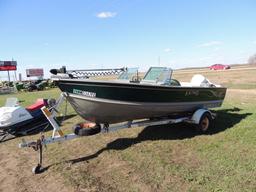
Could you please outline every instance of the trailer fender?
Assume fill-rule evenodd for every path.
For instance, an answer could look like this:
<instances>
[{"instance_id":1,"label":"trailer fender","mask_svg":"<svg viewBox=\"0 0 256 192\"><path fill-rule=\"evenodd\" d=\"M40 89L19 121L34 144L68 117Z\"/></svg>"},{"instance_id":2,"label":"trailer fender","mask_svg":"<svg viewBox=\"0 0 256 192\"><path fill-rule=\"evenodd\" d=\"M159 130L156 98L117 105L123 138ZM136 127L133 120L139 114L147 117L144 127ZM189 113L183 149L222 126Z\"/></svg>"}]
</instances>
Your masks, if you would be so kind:
<instances>
[{"instance_id":1,"label":"trailer fender","mask_svg":"<svg viewBox=\"0 0 256 192\"><path fill-rule=\"evenodd\" d=\"M212 116L211 112L209 110L205 109L200 109L196 110L193 114L191 119L193 123L198 124L199 124L201 117L206 113L208 113Z\"/></svg>"}]
</instances>

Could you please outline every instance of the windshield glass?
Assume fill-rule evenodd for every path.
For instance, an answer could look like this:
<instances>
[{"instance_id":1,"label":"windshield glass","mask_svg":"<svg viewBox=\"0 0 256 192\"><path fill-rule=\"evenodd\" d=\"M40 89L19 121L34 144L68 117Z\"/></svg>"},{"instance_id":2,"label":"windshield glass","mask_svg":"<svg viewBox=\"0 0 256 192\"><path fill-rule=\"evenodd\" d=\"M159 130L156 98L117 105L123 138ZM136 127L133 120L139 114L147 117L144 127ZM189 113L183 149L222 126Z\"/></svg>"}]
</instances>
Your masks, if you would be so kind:
<instances>
[{"instance_id":1,"label":"windshield glass","mask_svg":"<svg viewBox=\"0 0 256 192\"><path fill-rule=\"evenodd\" d=\"M126 71L121 74L118 78L120 80L131 80L133 76L136 76L138 72L138 68L128 68Z\"/></svg>"},{"instance_id":2,"label":"windshield glass","mask_svg":"<svg viewBox=\"0 0 256 192\"><path fill-rule=\"evenodd\" d=\"M150 81L166 81L164 80L169 79L171 78L172 70L168 68L164 67L151 67L144 77L143 80Z\"/></svg>"}]
</instances>

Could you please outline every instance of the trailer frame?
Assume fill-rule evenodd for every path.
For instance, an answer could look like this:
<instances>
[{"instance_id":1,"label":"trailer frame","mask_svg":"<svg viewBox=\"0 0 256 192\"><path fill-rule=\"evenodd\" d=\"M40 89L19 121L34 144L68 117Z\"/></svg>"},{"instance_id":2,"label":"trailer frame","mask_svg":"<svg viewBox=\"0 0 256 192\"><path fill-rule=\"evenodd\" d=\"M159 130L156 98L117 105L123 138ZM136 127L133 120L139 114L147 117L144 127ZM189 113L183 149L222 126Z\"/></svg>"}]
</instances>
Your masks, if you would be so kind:
<instances>
[{"instance_id":1,"label":"trailer frame","mask_svg":"<svg viewBox=\"0 0 256 192\"><path fill-rule=\"evenodd\" d=\"M44 107L40 108L53 128L52 137L45 138L44 134L41 134L39 139L36 141L30 141L28 142L22 139L22 143L19 144L19 148L28 148L26 147L32 148L36 151L38 151L38 164L31 170L35 174L41 173L44 170L42 166L43 162L43 147L53 143L66 141L75 139L83 136L76 135L75 133L68 134L64 134L59 125L56 121L56 115L59 108L66 98L66 93L61 93L61 94L55 106L50 109ZM191 115L184 116L176 118L163 117L155 119L148 119L128 121L127 122L109 126L108 124L103 124L101 131L105 133L115 131L126 128L141 127L161 125L170 124L182 123L183 122L190 123L195 125L199 125L203 122L202 117L206 116L210 120L214 119L216 115L207 109L198 109ZM210 124L206 125L209 126Z\"/></svg>"}]
</instances>

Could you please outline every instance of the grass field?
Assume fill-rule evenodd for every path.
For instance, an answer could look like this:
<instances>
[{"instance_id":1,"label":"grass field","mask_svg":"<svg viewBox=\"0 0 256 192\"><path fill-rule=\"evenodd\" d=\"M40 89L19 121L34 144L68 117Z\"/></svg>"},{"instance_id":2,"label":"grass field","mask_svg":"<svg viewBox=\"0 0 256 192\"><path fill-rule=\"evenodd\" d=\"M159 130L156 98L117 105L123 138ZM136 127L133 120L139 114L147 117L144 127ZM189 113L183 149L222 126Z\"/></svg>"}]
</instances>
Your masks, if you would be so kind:
<instances>
[{"instance_id":1,"label":"grass field","mask_svg":"<svg viewBox=\"0 0 256 192\"><path fill-rule=\"evenodd\" d=\"M206 72L204 73L211 81L228 85L232 88L228 90L225 101L222 107L215 110L217 114L214 128L206 135L199 135L190 125L173 125L135 128L122 130L88 137L84 137L60 144L49 145L44 152L44 164L48 170L39 175L33 176L30 169L36 162L37 155L30 149L18 149L17 144L21 141L21 137L0 144L0 191L104 191L234 191L256 191L256 112L255 70L238 71ZM60 92L56 89L42 92L24 93L16 95L25 107L39 97L53 97L57 98ZM66 132L77 122L82 120L76 116L66 120L63 126ZM186 73L178 71L174 73L175 78L186 80L191 78L193 71ZM4 103L7 96L0 96L0 106ZM38 135L23 137L27 140L38 138ZM74 114L73 110L69 107L69 114Z\"/></svg>"}]
</instances>

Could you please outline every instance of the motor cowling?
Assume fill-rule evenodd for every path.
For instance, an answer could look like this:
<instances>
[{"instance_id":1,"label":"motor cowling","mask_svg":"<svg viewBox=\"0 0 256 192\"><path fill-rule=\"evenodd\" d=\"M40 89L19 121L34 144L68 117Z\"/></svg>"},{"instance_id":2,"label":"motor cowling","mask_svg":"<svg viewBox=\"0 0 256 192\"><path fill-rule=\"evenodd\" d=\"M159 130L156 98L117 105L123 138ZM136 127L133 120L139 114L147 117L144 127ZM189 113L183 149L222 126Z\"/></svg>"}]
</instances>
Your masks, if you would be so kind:
<instances>
[{"instance_id":1,"label":"motor cowling","mask_svg":"<svg viewBox=\"0 0 256 192\"><path fill-rule=\"evenodd\" d=\"M200 74L197 74L193 76L190 83L191 83L192 86L205 87L212 87L215 85L211 83L207 78Z\"/></svg>"}]
</instances>

